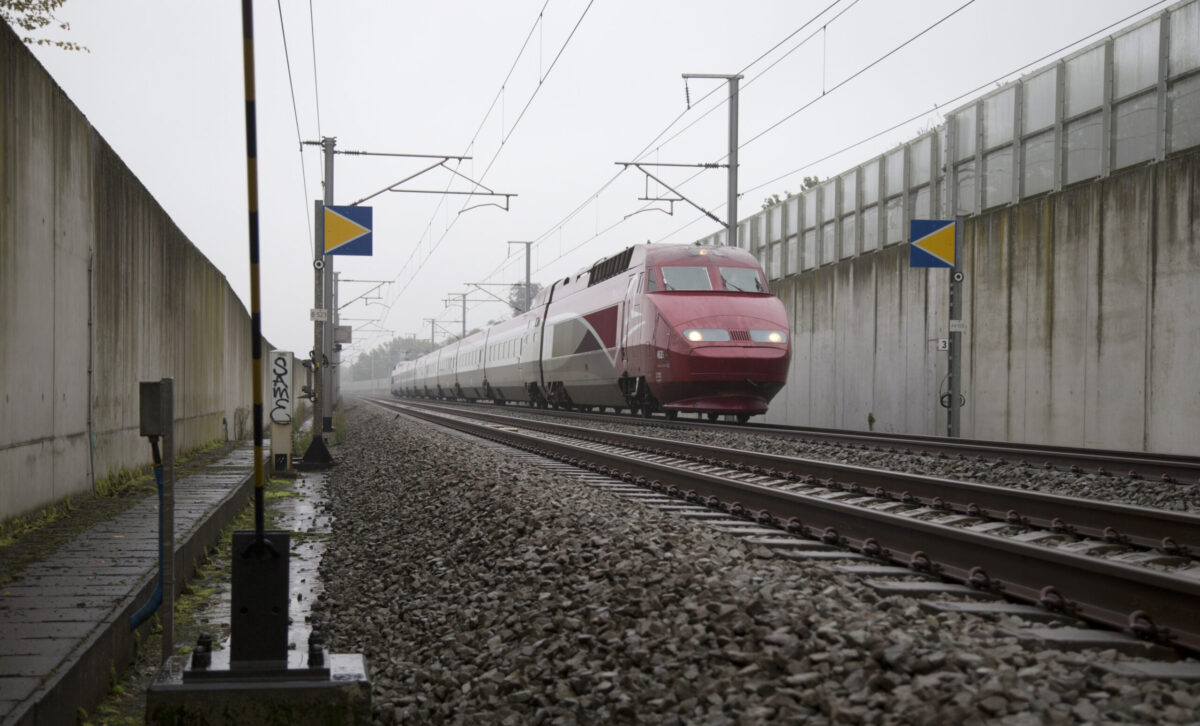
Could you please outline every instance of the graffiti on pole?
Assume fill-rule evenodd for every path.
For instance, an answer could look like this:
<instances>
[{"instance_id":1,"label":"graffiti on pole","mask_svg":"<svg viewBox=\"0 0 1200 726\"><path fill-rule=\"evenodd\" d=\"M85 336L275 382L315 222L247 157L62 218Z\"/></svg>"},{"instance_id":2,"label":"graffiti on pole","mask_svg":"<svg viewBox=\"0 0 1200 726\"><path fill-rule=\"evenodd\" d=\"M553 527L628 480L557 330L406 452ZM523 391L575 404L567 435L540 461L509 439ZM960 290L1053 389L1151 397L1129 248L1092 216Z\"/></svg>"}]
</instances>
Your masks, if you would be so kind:
<instances>
[{"instance_id":1,"label":"graffiti on pole","mask_svg":"<svg viewBox=\"0 0 1200 726\"><path fill-rule=\"evenodd\" d=\"M273 424L282 425L288 425L292 423L292 385L293 353L289 351L271 351L269 373L272 406L270 410L270 419Z\"/></svg>"}]
</instances>

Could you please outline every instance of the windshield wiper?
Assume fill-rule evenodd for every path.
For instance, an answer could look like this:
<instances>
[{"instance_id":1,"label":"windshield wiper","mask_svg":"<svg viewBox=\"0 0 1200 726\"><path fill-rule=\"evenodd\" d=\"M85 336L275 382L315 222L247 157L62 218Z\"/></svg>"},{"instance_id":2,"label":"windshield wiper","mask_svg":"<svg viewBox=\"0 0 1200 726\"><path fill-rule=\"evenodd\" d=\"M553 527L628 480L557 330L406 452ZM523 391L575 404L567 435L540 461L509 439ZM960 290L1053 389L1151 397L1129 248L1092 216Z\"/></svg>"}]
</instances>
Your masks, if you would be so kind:
<instances>
[{"instance_id":1,"label":"windshield wiper","mask_svg":"<svg viewBox=\"0 0 1200 726\"><path fill-rule=\"evenodd\" d=\"M722 281L726 288L731 288L737 291L745 292L746 290L740 287L734 283L730 280L722 276Z\"/></svg>"}]
</instances>

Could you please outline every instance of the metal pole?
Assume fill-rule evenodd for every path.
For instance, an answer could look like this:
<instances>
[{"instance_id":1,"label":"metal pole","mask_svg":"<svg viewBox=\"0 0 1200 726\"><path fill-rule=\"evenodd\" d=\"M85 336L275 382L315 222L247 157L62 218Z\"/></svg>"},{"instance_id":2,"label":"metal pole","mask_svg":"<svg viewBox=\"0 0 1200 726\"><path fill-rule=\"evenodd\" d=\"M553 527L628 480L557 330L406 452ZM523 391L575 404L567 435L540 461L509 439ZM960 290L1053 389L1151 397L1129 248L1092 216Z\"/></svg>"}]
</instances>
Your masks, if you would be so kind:
<instances>
[{"instance_id":1,"label":"metal pole","mask_svg":"<svg viewBox=\"0 0 1200 726\"><path fill-rule=\"evenodd\" d=\"M333 271L333 256L325 256L323 307L328 311L325 323L324 345L321 353L326 364L324 368L324 384L328 404L324 409L324 416L321 422L321 430L326 433L332 432L332 415L336 402L332 375L334 359L333 348L333 328L335 316L333 309L334 282ZM322 142L324 153L324 206L333 205L334 181L334 151L336 143L336 137L323 137ZM317 244L323 249L324 243L323 239Z\"/></svg>"},{"instance_id":2,"label":"metal pole","mask_svg":"<svg viewBox=\"0 0 1200 726\"><path fill-rule=\"evenodd\" d=\"M255 518L256 542L261 545L263 541L264 517L263 430L263 383L261 319L259 274L259 227L258 210L255 78L253 44L253 13L251 0L242 0L243 58L247 158L247 192L248 198L250 286L252 371L252 411L254 438L253 467L255 494Z\"/></svg>"},{"instance_id":3,"label":"metal pole","mask_svg":"<svg viewBox=\"0 0 1200 726\"><path fill-rule=\"evenodd\" d=\"M173 633L173 619L175 576L174 551L174 503L173 378L162 378L161 382L160 409L160 421L163 427L162 441L163 449L162 453L163 483L161 548L163 601L160 610L160 621L162 626L161 655L163 663L174 654Z\"/></svg>"},{"instance_id":4,"label":"metal pole","mask_svg":"<svg viewBox=\"0 0 1200 726\"><path fill-rule=\"evenodd\" d=\"M525 285L522 297L523 312L527 312L531 307L532 302L531 297L531 246L534 241L509 241L508 244L521 244L525 245Z\"/></svg>"},{"instance_id":5,"label":"metal pole","mask_svg":"<svg viewBox=\"0 0 1200 726\"><path fill-rule=\"evenodd\" d=\"M738 216L737 209L738 193L738 109L739 81L742 76L734 75L729 77L730 91L730 101L728 177L728 198L727 202L728 210L727 245L738 247Z\"/></svg>"},{"instance_id":6,"label":"metal pole","mask_svg":"<svg viewBox=\"0 0 1200 726\"><path fill-rule=\"evenodd\" d=\"M947 433L949 437L958 437L960 432L960 404L961 345L962 289L963 274L959 267L959 263L962 245L961 238L965 218L958 216L955 223L955 266L951 269L949 297L949 310L950 340L948 382L950 399L948 410Z\"/></svg>"},{"instance_id":7,"label":"metal pole","mask_svg":"<svg viewBox=\"0 0 1200 726\"><path fill-rule=\"evenodd\" d=\"M467 302L467 293L462 293L461 298L462 309L461 318L461 339L465 339L467 330L466 318L467 308L466 306Z\"/></svg>"},{"instance_id":8,"label":"metal pole","mask_svg":"<svg viewBox=\"0 0 1200 726\"><path fill-rule=\"evenodd\" d=\"M340 321L339 303L340 299L339 290L339 283L340 273L334 272L333 277L331 314L333 330L333 369L331 373L333 384L333 408L341 403L340 391L341 387L341 351L336 340L336 334Z\"/></svg>"}]
</instances>

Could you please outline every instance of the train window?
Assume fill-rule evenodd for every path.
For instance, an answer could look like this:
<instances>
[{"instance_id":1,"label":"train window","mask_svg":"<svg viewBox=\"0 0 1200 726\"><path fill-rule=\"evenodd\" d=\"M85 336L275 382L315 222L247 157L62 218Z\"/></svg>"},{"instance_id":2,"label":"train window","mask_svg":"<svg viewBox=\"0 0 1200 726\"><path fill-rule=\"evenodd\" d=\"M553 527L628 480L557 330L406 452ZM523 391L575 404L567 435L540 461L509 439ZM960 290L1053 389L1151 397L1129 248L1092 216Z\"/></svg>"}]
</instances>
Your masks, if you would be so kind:
<instances>
[{"instance_id":1,"label":"train window","mask_svg":"<svg viewBox=\"0 0 1200 726\"><path fill-rule=\"evenodd\" d=\"M720 274L724 290L738 292L751 292L760 293L766 291L758 271L752 268L740 268L720 267Z\"/></svg>"},{"instance_id":2,"label":"train window","mask_svg":"<svg viewBox=\"0 0 1200 726\"><path fill-rule=\"evenodd\" d=\"M707 267L662 267L663 281L665 290L687 291L712 290L712 284Z\"/></svg>"},{"instance_id":3,"label":"train window","mask_svg":"<svg viewBox=\"0 0 1200 726\"><path fill-rule=\"evenodd\" d=\"M658 290L657 275L655 269L649 269L646 280L646 292L654 292Z\"/></svg>"}]
</instances>

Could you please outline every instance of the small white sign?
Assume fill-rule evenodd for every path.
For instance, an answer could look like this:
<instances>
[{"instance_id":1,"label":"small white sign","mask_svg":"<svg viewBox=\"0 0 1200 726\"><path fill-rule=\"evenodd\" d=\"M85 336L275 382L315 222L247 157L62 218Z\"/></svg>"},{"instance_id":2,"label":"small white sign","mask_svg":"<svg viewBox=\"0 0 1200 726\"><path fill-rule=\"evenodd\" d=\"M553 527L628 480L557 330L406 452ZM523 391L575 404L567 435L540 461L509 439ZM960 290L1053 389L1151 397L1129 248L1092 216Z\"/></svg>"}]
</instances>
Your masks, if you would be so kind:
<instances>
[{"instance_id":1,"label":"small white sign","mask_svg":"<svg viewBox=\"0 0 1200 726\"><path fill-rule=\"evenodd\" d=\"M957 320L951 319L949 322L949 331L952 333L956 332L959 333L965 333L968 329L966 322L962 320Z\"/></svg>"},{"instance_id":2,"label":"small white sign","mask_svg":"<svg viewBox=\"0 0 1200 726\"><path fill-rule=\"evenodd\" d=\"M939 338L937 341L937 350L941 351L945 351L949 350L949 340L945 338Z\"/></svg>"},{"instance_id":3,"label":"small white sign","mask_svg":"<svg viewBox=\"0 0 1200 726\"><path fill-rule=\"evenodd\" d=\"M323 309L315 308L310 310L310 321L315 322L328 322L328 309Z\"/></svg>"}]
</instances>

